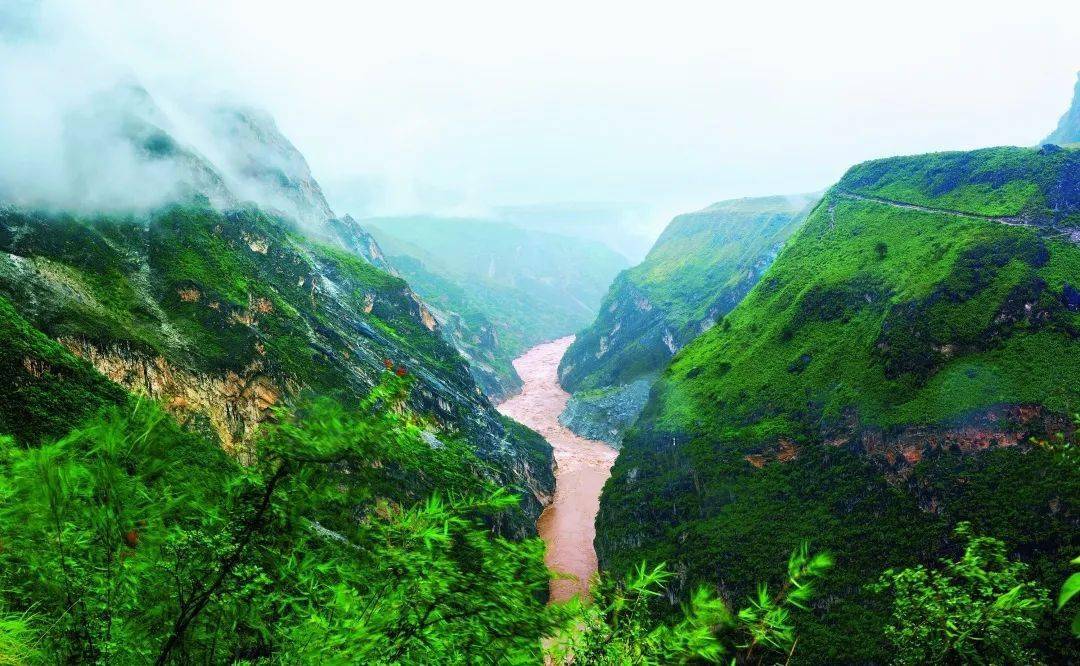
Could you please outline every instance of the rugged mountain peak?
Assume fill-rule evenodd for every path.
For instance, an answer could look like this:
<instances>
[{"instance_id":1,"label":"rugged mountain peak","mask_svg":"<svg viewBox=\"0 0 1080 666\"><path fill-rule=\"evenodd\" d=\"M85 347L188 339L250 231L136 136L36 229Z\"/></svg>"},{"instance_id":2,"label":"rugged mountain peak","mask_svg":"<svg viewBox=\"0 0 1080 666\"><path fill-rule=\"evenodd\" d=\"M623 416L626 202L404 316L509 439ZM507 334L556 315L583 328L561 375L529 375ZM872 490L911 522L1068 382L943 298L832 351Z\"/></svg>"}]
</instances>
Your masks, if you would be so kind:
<instances>
[{"instance_id":1,"label":"rugged mountain peak","mask_svg":"<svg viewBox=\"0 0 1080 666\"><path fill-rule=\"evenodd\" d=\"M81 211L119 208L150 209L176 202L185 203L204 198L217 210L235 209L244 201L298 222L308 234L346 249L384 271L397 275L373 237L351 217L336 218L303 155L279 129L272 116L262 110L238 105L163 107L143 86L129 82L97 94L79 112L69 116L66 137L72 178L71 199Z\"/></svg>"},{"instance_id":2,"label":"rugged mountain peak","mask_svg":"<svg viewBox=\"0 0 1080 666\"><path fill-rule=\"evenodd\" d=\"M1064 144L1080 142L1080 72L1078 72L1072 100L1070 107L1060 119L1054 132L1045 138L1043 143Z\"/></svg>"},{"instance_id":3,"label":"rugged mountain peak","mask_svg":"<svg viewBox=\"0 0 1080 666\"><path fill-rule=\"evenodd\" d=\"M236 105L173 104L157 100L139 83L127 82L94 95L79 111L68 116L65 137L72 178L72 198L79 209L122 208L145 209L175 202L188 202L201 194L217 209L235 208L243 200L297 221L307 229L317 232L334 215L305 158L281 131L271 115L258 109Z\"/></svg>"},{"instance_id":4,"label":"rugged mountain peak","mask_svg":"<svg viewBox=\"0 0 1080 666\"><path fill-rule=\"evenodd\" d=\"M70 176L70 195L79 208L113 208L117 203L136 208L150 207L173 201L187 201L197 196L205 196L216 208L234 207L238 201L220 170L197 149L177 136L175 125L144 87L134 83L125 83L93 96L81 109L67 116L64 136Z\"/></svg>"},{"instance_id":5,"label":"rugged mountain peak","mask_svg":"<svg viewBox=\"0 0 1080 666\"><path fill-rule=\"evenodd\" d=\"M208 124L211 134L222 151L223 166L237 182L236 188L244 197L281 211L305 224L321 224L334 215L319 184L312 175L309 165L301 153L279 130L272 116L259 109L236 106L217 106L209 113Z\"/></svg>"}]
</instances>

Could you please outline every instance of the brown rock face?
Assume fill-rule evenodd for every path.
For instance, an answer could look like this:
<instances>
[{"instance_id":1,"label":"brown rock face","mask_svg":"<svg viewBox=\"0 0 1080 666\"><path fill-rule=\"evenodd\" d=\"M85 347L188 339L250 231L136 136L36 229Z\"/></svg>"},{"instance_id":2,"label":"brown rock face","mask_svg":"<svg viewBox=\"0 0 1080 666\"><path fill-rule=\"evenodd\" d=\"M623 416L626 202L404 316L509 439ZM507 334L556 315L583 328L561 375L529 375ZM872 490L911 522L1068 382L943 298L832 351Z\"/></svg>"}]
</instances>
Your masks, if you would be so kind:
<instances>
[{"instance_id":1,"label":"brown rock face","mask_svg":"<svg viewBox=\"0 0 1080 666\"><path fill-rule=\"evenodd\" d=\"M281 386L265 374L261 361L256 361L239 373L231 371L218 375L197 373L173 365L161 356L148 357L120 347L100 349L81 340L63 338L59 341L72 352L88 361L102 374L134 393L150 397L161 402L180 423L187 423L199 416L205 418L227 451L247 463L252 453L250 446L258 425L268 419L273 407L281 402L286 393L295 394L297 387Z\"/></svg>"},{"instance_id":2,"label":"brown rock face","mask_svg":"<svg viewBox=\"0 0 1080 666\"><path fill-rule=\"evenodd\" d=\"M937 450L950 450L970 454L997 448L1026 445L1030 437L1052 438L1055 432L1070 432L1074 426L1063 416L1048 413L1038 405L1002 405L973 414L960 424L936 426L911 426L889 432L861 425L855 415L848 415L846 422L822 434L825 445L837 447L845 446L860 451L878 463L891 478L906 479L912 467L922 461L927 454ZM770 463L785 463L798 456L798 446L790 438L780 437L775 443L743 457L748 463L759 469Z\"/></svg>"}]
</instances>

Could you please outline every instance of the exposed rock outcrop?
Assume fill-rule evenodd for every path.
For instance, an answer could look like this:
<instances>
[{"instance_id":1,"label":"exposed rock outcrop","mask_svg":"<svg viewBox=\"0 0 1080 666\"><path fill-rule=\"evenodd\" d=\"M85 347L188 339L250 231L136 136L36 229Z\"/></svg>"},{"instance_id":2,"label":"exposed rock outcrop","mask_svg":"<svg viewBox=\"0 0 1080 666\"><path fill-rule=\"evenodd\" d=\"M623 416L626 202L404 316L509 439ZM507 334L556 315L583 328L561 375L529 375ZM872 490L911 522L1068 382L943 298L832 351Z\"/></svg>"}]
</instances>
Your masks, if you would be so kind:
<instances>
[{"instance_id":1,"label":"exposed rock outcrop","mask_svg":"<svg viewBox=\"0 0 1080 666\"><path fill-rule=\"evenodd\" d=\"M61 338L60 342L73 353L89 362L93 367L112 381L135 393L157 400L182 424L197 425L197 421L204 419L227 452L245 461L251 460L250 444L260 424L270 417L272 408L288 397L295 398L299 392L299 385L281 386L265 373L264 364L258 359L238 372L230 370L218 375L196 373L174 365L162 356L148 357L121 346L100 349L84 341L72 338Z\"/></svg>"},{"instance_id":2,"label":"exposed rock outcrop","mask_svg":"<svg viewBox=\"0 0 1080 666\"><path fill-rule=\"evenodd\" d=\"M565 410L559 417L559 421L579 435L588 439L604 441L617 447L621 441L623 433L634 423L648 399L649 392L654 378L649 375L622 386L579 393L572 396L568 402Z\"/></svg>"},{"instance_id":3,"label":"exposed rock outcrop","mask_svg":"<svg viewBox=\"0 0 1080 666\"><path fill-rule=\"evenodd\" d=\"M361 398L381 380L389 364L413 381L407 404L457 445L471 447L483 461L492 481L522 493L524 513L505 531L528 535L553 485L550 447L533 434L508 425L478 388L461 356L442 339L435 316L402 279L386 274L360 258L304 239L289 221L249 209L222 213L210 207L185 206L169 209L145 218L126 218L103 225L73 217L0 208L0 291L32 325L91 363L100 372L131 391L158 399L182 421L214 433L231 452L245 458L253 435L274 405L287 405L307 394L335 396L348 402Z\"/></svg>"}]
</instances>

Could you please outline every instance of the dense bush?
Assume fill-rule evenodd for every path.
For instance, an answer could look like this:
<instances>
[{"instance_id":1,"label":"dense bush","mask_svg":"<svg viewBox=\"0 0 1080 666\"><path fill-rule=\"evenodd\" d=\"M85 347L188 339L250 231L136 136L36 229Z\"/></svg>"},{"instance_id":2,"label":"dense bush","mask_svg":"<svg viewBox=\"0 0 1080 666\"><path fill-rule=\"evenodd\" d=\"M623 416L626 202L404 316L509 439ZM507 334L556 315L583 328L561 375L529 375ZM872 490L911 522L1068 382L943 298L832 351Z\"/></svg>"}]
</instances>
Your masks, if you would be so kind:
<instances>
[{"instance_id":1,"label":"dense bush","mask_svg":"<svg viewBox=\"0 0 1080 666\"><path fill-rule=\"evenodd\" d=\"M697 663L762 663L762 659L789 660L797 645L794 627L791 623L791 609L806 610L815 593L814 581L832 566L831 558L824 554L811 555L805 541L789 558L786 581L773 592L763 583L744 607L735 612L709 587L702 586L697 589L681 615L669 624L656 621L650 603L666 592L665 585L673 576L662 564L651 569L642 563L621 585L609 578L603 578L594 586L590 605L574 601L569 608L571 620L561 640L555 642L549 656L557 664L593 664L608 665Z\"/></svg>"},{"instance_id":2,"label":"dense bush","mask_svg":"<svg viewBox=\"0 0 1080 666\"><path fill-rule=\"evenodd\" d=\"M129 411L113 410L55 442L26 449L5 438L0 445L0 586L8 612L25 615L25 631L4 631L4 641L15 642L28 631L44 662L168 663L219 662L273 658L319 661L432 662L453 654L460 662L539 659L540 637L551 630L553 616L544 605L548 580L539 540L512 541L494 535L489 526L492 517L516 504L516 499L478 482L463 464L466 452L428 445L400 408L400 394L393 382L380 388L356 412L345 412L332 403L317 403L269 429L259 441L256 463L243 468L212 444L180 429L155 406L142 402Z\"/></svg>"},{"instance_id":3,"label":"dense bush","mask_svg":"<svg viewBox=\"0 0 1080 666\"><path fill-rule=\"evenodd\" d=\"M887 570L873 589L893 596L892 622L885 630L886 637L896 650L894 663L901 664L975 663L979 664L1032 663L1036 655L1028 648L1038 634L1038 621L1050 605L1047 590L1028 580L1027 565L1008 559L1004 543L997 539L972 535L970 523L962 523L956 527L956 537L966 542L963 556L955 561L943 561L936 570L918 566L898 571Z\"/></svg>"}]
</instances>

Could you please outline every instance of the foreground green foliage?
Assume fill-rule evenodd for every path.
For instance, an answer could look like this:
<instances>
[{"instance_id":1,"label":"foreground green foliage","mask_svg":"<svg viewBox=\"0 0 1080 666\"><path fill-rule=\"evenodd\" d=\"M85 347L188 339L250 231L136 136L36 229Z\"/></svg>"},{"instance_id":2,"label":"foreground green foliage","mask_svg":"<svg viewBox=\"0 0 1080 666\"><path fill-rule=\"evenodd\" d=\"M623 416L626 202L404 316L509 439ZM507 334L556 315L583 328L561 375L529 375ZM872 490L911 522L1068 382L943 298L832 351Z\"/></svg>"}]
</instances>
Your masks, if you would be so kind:
<instances>
[{"instance_id":1,"label":"foreground green foliage","mask_svg":"<svg viewBox=\"0 0 1080 666\"><path fill-rule=\"evenodd\" d=\"M615 584L609 579L601 579L593 590L591 605L573 604L572 627L565 641L556 644L551 656L556 663L615 665L632 664L668 664L702 662L761 663L763 659L789 659L796 647L795 630L790 620L791 609L804 610L815 594L814 581L831 567L832 559L823 553L811 556L805 543L792 553L788 565L787 580L773 593L763 583L745 607L735 613L707 586L698 587L681 617L672 624L658 623L652 613L653 603L663 596L666 583L674 576L661 564L652 569L642 564L621 584Z\"/></svg>"},{"instance_id":2,"label":"foreground green foliage","mask_svg":"<svg viewBox=\"0 0 1080 666\"><path fill-rule=\"evenodd\" d=\"M1029 647L1038 634L1038 622L1049 606L1048 591L1029 580L1028 568L1024 563L1008 560L1005 544L997 539L972 535L970 523L962 523L956 527L956 536L964 545L964 555L957 561L943 561L938 569L928 569L922 566L896 571L886 571L873 589L880 593L890 593L893 598L892 622L885 630L886 637L896 650L894 664L971 663L979 664L1032 663L1036 655Z\"/></svg>"},{"instance_id":3,"label":"foreground green foliage","mask_svg":"<svg viewBox=\"0 0 1080 666\"><path fill-rule=\"evenodd\" d=\"M687 574L675 587L677 599L686 600L699 583L721 585L739 595L770 576L768 566L807 533L838 558L837 574L822 582L823 613L798 618L800 647L794 662L886 661L891 653L883 632L892 610L866 589L884 568L910 568L956 552L953 527L966 519L980 533L996 536L1029 565L1033 582L1054 590L1069 576L1068 562L1080 549L1075 500L1080 496L1080 468L1057 463L1055 453L1029 443L1029 437L1072 432L1071 415L1080 399L1080 247L1063 233L1080 228L1080 151L1002 148L881 160L853 167L814 210L750 294L718 325L681 350L655 385L649 403L627 436L604 493L596 531L601 566L622 576L643 560L668 562ZM1040 659L1061 661L1077 656L1063 615L1039 627ZM936 210L920 210L848 195L905 201ZM1028 228L977 216L1024 216Z\"/></svg>"},{"instance_id":4,"label":"foreground green foliage","mask_svg":"<svg viewBox=\"0 0 1080 666\"><path fill-rule=\"evenodd\" d=\"M491 529L500 515L517 509L518 498L478 480L474 468L483 464L466 449L438 444L422 434L403 402L408 383L387 372L386 380L356 410L344 411L336 402L316 401L292 415L281 412L259 441L253 464L242 467L209 440L182 429L152 402L134 401L129 408L112 408L60 439L29 448L0 437L0 609L0 664L45 663L541 663L545 656L559 663L596 664L714 662L791 653L796 645L791 610L807 610L815 582L832 564L825 555L810 556L805 544L791 555L785 582L774 591L764 586L735 614L709 589L702 587L681 619L663 622L649 606L672 576L662 567L641 567L625 586L601 578L591 604L545 605L549 580L539 539L506 540Z\"/></svg>"},{"instance_id":5,"label":"foreground green foliage","mask_svg":"<svg viewBox=\"0 0 1080 666\"><path fill-rule=\"evenodd\" d=\"M1058 597L1057 608L1060 612L1080 591L1080 572L1076 572L1071 575L1062 586ZM1071 626L1071 630L1075 638L1080 638L1080 611L1075 611L1072 617ZM1071 564L1075 566L1080 564L1080 556L1072 560Z\"/></svg>"},{"instance_id":6,"label":"foreground green foliage","mask_svg":"<svg viewBox=\"0 0 1080 666\"><path fill-rule=\"evenodd\" d=\"M0 666L18 666L39 661L41 657L34 635L25 617L13 614L1 614L0 619Z\"/></svg>"},{"instance_id":7,"label":"foreground green foliage","mask_svg":"<svg viewBox=\"0 0 1080 666\"><path fill-rule=\"evenodd\" d=\"M480 463L466 451L450 446L431 447L401 409L403 394L394 382L378 390L355 412L344 412L333 403L315 403L293 418L285 416L260 439L255 464L243 468L208 441L183 431L151 404L139 403L130 412L114 411L54 442L27 449L6 438L0 447L0 589L9 612L25 614L25 624L3 633L3 640L17 645L28 631L44 662L185 663L267 659L354 662L446 662L445 654L461 662L538 659L541 638L553 625L543 601L548 580L538 540L510 541L491 533L491 520L518 502L498 489L480 484L469 468Z\"/></svg>"},{"instance_id":8,"label":"foreground green foliage","mask_svg":"<svg viewBox=\"0 0 1080 666\"><path fill-rule=\"evenodd\" d=\"M1056 463L1067 468L1076 468L1080 463L1080 429L1074 430L1072 438L1066 437L1064 433L1056 433L1054 438L1049 440L1034 440L1036 444L1054 453ZM1062 585L1057 600L1056 610L1060 612L1067 609L1070 601L1080 593L1080 572L1073 572ZM1074 637L1080 638L1080 609L1073 612L1071 623L1071 631ZM1074 425L1080 426L1080 412L1073 416ZM1070 562L1074 567L1080 564L1080 555ZM1068 608L1076 608L1074 603Z\"/></svg>"}]
</instances>

